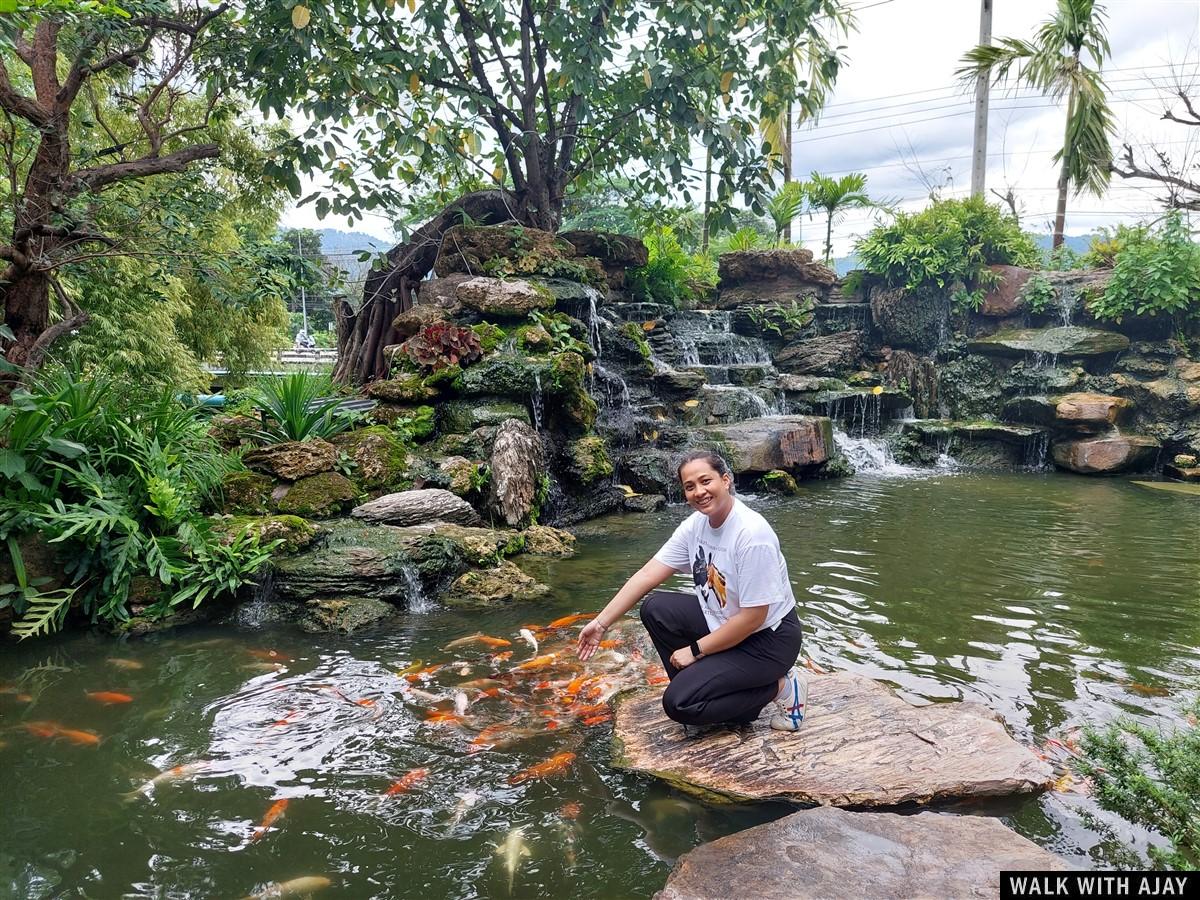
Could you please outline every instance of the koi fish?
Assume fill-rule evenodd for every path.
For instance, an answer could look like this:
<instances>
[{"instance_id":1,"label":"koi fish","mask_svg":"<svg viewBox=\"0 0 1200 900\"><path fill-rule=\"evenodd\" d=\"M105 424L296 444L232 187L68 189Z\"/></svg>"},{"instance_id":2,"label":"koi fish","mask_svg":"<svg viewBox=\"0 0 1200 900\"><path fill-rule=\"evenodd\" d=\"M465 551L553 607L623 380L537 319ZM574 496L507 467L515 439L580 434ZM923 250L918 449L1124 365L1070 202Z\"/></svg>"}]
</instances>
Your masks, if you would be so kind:
<instances>
[{"instance_id":1,"label":"koi fish","mask_svg":"<svg viewBox=\"0 0 1200 900\"><path fill-rule=\"evenodd\" d=\"M589 717L606 714L610 712L608 705L604 703L582 706L577 706L571 710L576 716L583 717Z\"/></svg>"},{"instance_id":2,"label":"koi fish","mask_svg":"<svg viewBox=\"0 0 1200 900\"><path fill-rule=\"evenodd\" d=\"M805 664L808 669L816 674L824 675L829 673L810 658L806 658Z\"/></svg>"},{"instance_id":3,"label":"koi fish","mask_svg":"<svg viewBox=\"0 0 1200 900\"><path fill-rule=\"evenodd\" d=\"M48 739L57 737L63 727L55 722L41 721L22 722L22 727L30 734L39 738Z\"/></svg>"},{"instance_id":4,"label":"koi fish","mask_svg":"<svg viewBox=\"0 0 1200 900\"><path fill-rule=\"evenodd\" d=\"M98 691L96 692L85 692L86 696L93 701L106 705L123 704L132 702L134 698L130 695L118 692L108 691Z\"/></svg>"},{"instance_id":5,"label":"koi fish","mask_svg":"<svg viewBox=\"0 0 1200 900\"><path fill-rule=\"evenodd\" d=\"M28 703L32 702L33 698L31 694L25 693L22 693L15 695L14 700L19 703Z\"/></svg>"},{"instance_id":6,"label":"koi fish","mask_svg":"<svg viewBox=\"0 0 1200 900\"><path fill-rule=\"evenodd\" d=\"M611 639L607 640L602 640L598 646L602 649L610 650L619 646L624 642L620 639Z\"/></svg>"},{"instance_id":7,"label":"koi fish","mask_svg":"<svg viewBox=\"0 0 1200 900\"><path fill-rule=\"evenodd\" d=\"M479 678L459 684L458 687L462 688L477 689L486 689L499 688L504 686L504 682L490 678Z\"/></svg>"},{"instance_id":8,"label":"koi fish","mask_svg":"<svg viewBox=\"0 0 1200 900\"><path fill-rule=\"evenodd\" d=\"M258 840L265 834L272 824L278 820L285 812L289 804L290 800L286 798L277 801L269 807L260 824L251 837L251 842Z\"/></svg>"},{"instance_id":9,"label":"koi fish","mask_svg":"<svg viewBox=\"0 0 1200 900\"><path fill-rule=\"evenodd\" d=\"M490 658L490 662L494 665L498 665L506 661L512 657L514 651L505 651L494 655Z\"/></svg>"},{"instance_id":10,"label":"koi fish","mask_svg":"<svg viewBox=\"0 0 1200 900\"><path fill-rule=\"evenodd\" d=\"M501 689L493 687L479 692L476 698L476 702L486 698L494 698L498 696Z\"/></svg>"},{"instance_id":11,"label":"koi fish","mask_svg":"<svg viewBox=\"0 0 1200 900\"><path fill-rule=\"evenodd\" d=\"M596 615L592 613L581 613L566 616L556 619L549 623L546 627L549 629L555 629L564 628L585 620L592 620Z\"/></svg>"},{"instance_id":12,"label":"koi fish","mask_svg":"<svg viewBox=\"0 0 1200 900\"><path fill-rule=\"evenodd\" d=\"M456 724L461 724L464 720L462 715L457 713L440 710L436 710L428 712L425 718L427 722L435 724L443 724L447 723Z\"/></svg>"},{"instance_id":13,"label":"koi fish","mask_svg":"<svg viewBox=\"0 0 1200 900\"><path fill-rule=\"evenodd\" d=\"M257 659L268 661L281 662L286 662L291 661L291 657L274 650L258 649L248 649L246 652L251 656Z\"/></svg>"},{"instance_id":14,"label":"koi fish","mask_svg":"<svg viewBox=\"0 0 1200 900\"><path fill-rule=\"evenodd\" d=\"M530 629L526 628L521 628L518 635L529 644L535 654L538 652L539 646L538 640Z\"/></svg>"},{"instance_id":15,"label":"koi fish","mask_svg":"<svg viewBox=\"0 0 1200 900\"><path fill-rule=\"evenodd\" d=\"M383 796L393 796L407 792L426 778L428 774L428 769L424 768L416 768L408 772L389 786L385 791Z\"/></svg>"},{"instance_id":16,"label":"koi fish","mask_svg":"<svg viewBox=\"0 0 1200 900\"><path fill-rule=\"evenodd\" d=\"M269 885L261 891L241 899L244 900L280 900L284 898L309 894L330 886L332 882L329 878L322 876L303 876L283 882L276 882Z\"/></svg>"},{"instance_id":17,"label":"koi fish","mask_svg":"<svg viewBox=\"0 0 1200 900\"><path fill-rule=\"evenodd\" d=\"M354 704L361 707L372 707L376 705L376 701L374 699L366 698L362 698L357 700L353 701Z\"/></svg>"},{"instance_id":18,"label":"koi fish","mask_svg":"<svg viewBox=\"0 0 1200 900\"><path fill-rule=\"evenodd\" d=\"M271 723L275 727L285 727L289 725L294 721L298 714L298 710L292 709L287 712L283 717Z\"/></svg>"},{"instance_id":19,"label":"koi fish","mask_svg":"<svg viewBox=\"0 0 1200 900\"><path fill-rule=\"evenodd\" d=\"M466 713L469 702L468 696L465 692L460 690L454 695L454 708L457 715L461 717Z\"/></svg>"},{"instance_id":20,"label":"koi fish","mask_svg":"<svg viewBox=\"0 0 1200 900\"><path fill-rule=\"evenodd\" d=\"M548 777L564 773L570 766L576 758L576 753L568 751L556 754L543 762L527 768L515 774L508 779L509 784L519 784L532 779Z\"/></svg>"},{"instance_id":21,"label":"koi fish","mask_svg":"<svg viewBox=\"0 0 1200 900\"><path fill-rule=\"evenodd\" d=\"M83 746L95 746L101 744L101 737L94 732L86 730L68 729L59 729L55 737L62 737L72 743Z\"/></svg>"},{"instance_id":22,"label":"koi fish","mask_svg":"<svg viewBox=\"0 0 1200 900\"><path fill-rule=\"evenodd\" d=\"M516 671L531 671L547 667L553 664L557 658L557 654L552 653L542 656L538 656L519 664L515 668Z\"/></svg>"},{"instance_id":23,"label":"koi fish","mask_svg":"<svg viewBox=\"0 0 1200 900\"><path fill-rule=\"evenodd\" d=\"M448 650L456 647L474 643L481 643L489 647L494 648L507 647L512 646L512 642L508 640L489 636L480 632L475 634L454 640L444 646L443 650Z\"/></svg>"},{"instance_id":24,"label":"koi fish","mask_svg":"<svg viewBox=\"0 0 1200 900\"><path fill-rule=\"evenodd\" d=\"M611 721L612 717L611 714L600 714L582 719L582 723L586 726L590 727L596 725Z\"/></svg>"},{"instance_id":25,"label":"koi fish","mask_svg":"<svg viewBox=\"0 0 1200 900\"><path fill-rule=\"evenodd\" d=\"M108 658L105 662L119 669L126 671L140 670L144 668L144 664L135 660L124 658Z\"/></svg>"},{"instance_id":26,"label":"koi fish","mask_svg":"<svg viewBox=\"0 0 1200 900\"><path fill-rule=\"evenodd\" d=\"M444 667L444 664L435 664L426 667L415 672L407 674L403 676L408 683L412 684L429 679L435 673Z\"/></svg>"},{"instance_id":27,"label":"koi fish","mask_svg":"<svg viewBox=\"0 0 1200 900\"><path fill-rule=\"evenodd\" d=\"M662 667L655 665L646 666L645 673L646 681L648 685L655 686L669 683L669 679Z\"/></svg>"},{"instance_id":28,"label":"koi fish","mask_svg":"<svg viewBox=\"0 0 1200 900\"><path fill-rule=\"evenodd\" d=\"M411 694L414 699L427 703L433 703L440 702L443 698L438 695L410 686L406 688L406 693Z\"/></svg>"},{"instance_id":29,"label":"koi fish","mask_svg":"<svg viewBox=\"0 0 1200 900\"><path fill-rule=\"evenodd\" d=\"M279 663L263 662L255 662L246 664L241 667L246 670L264 672L270 671L277 672L284 670L286 667Z\"/></svg>"},{"instance_id":30,"label":"koi fish","mask_svg":"<svg viewBox=\"0 0 1200 900\"><path fill-rule=\"evenodd\" d=\"M508 875L508 893L512 894L516 872L520 866L522 857L529 857L531 854L524 840L524 827L517 827L510 831L502 844L498 845L495 852L502 860Z\"/></svg>"},{"instance_id":31,"label":"koi fish","mask_svg":"<svg viewBox=\"0 0 1200 900\"><path fill-rule=\"evenodd\" d=\"M414 673L422 669L424 664L422 660L417 659L404 668L397 670L395 674L402 676Z\"/></svg>"},{"instance_id":32,"label":"koi fish","mask_svg":"<svg viewBox=\"0 0 1200 900\"><path fill-rule=\"evenodd\" d=\"M142 795L150 795L158 787L188 778L212 765L211 761L205 760L200 760L178 765L163 771L134 790L122 795L123 800L130 801Z\"/></svg>"},{"instance_id":33,"label":"koi fish","mask_svg":"<svg viewBox=\"0 0 1200 900\"><path fill-rule=\"evenodd\" d=\"M447 826L446 833L450 834L462 820L465 815L480 799L480 795L475 792L469 791L459 795L458 802Z\"/></svg>"},{"instance_id":34,"label":"koi fish","mask_svg":"<svg viewBox=\"0 0 1200 900\"><path fill-rule=\"evenodd\" d=\"M562 839L564 859L568 868L572 869L576 865L577 857L576 847L579 837L579 825L573 821L568 821L564 819L555 824L555 828L559 833Z\"/></svg>"},{"instance_id":35,"label":"koi fish","mask_svg":"<svg viewBox=\"0 0 1200 900\"><path fill-rule=\"evenodd\" d=\"M570 801L562 806L558 811L559 816L565 819L577 819L581 812L581 804L576 801Z\"/></svg>"}]
</instances>

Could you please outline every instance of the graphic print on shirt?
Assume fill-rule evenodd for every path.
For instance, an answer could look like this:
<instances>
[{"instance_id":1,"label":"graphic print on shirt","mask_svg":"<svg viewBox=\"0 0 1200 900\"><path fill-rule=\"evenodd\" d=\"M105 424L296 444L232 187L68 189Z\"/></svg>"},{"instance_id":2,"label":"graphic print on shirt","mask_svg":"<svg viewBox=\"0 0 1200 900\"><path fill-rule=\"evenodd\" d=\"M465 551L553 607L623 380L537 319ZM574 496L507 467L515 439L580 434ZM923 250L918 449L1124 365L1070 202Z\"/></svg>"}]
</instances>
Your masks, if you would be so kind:
<instances>
[{"instance_id":1,"label":"graphic print on shirt","mask_svg":"<svg viewBox=\"0 0 1200 900\"><path fill-rule=\"evenodd\" d=\"M713 562L712 553L708 554L706 559L703 547L698 546L692 566L693 581L707 602L715 598L720 608L724 609L727 599L726 595L727 591L726 578Z\"/></svg>"}]
</instances>

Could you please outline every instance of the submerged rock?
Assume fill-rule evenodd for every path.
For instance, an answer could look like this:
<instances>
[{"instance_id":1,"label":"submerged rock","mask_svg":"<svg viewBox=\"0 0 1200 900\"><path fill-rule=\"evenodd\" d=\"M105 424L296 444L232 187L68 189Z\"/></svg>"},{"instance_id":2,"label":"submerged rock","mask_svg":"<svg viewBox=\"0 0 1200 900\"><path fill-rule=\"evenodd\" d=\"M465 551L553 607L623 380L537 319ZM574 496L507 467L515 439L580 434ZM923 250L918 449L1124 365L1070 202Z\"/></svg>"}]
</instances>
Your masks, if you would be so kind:
<instances>
[{"instance_id":1,"label":"submerged rock","mask_svg":"<svg viewBox=\"0 0 1200 900\"><path fill-rule=\"evenodd\" d=\"M795 802L837 806L878 807L1040 791L1050 786L1051 766L1011 738L997 715L973 702L939 703L918 707L906 703L885 686L863 676L841 673L810 678L809 715L799 735L769 729L772 705L745 731L718 731L696 738L686 738L680 725L666 718L661 706L661 689L642 693L619 702L614 733L616 766L657 776L682 789L736 799L760 800L778 798Z\"/></svg>"},{"instance_id":2,"label":"submerged rock","mask_svg":"<svg viewBox=\"0 0 1200 900\"><path fill-rule=\"evenodd\" d=\"M447 490L436 488L403 491L386 495L354 508L350 516L372 523L406 526L417 525L440 520L446 522L467 525L478 525L481 521L477 512L468 503Z\"/></svg>"},{"instance_id":3,"label":"submerged rock","mask_svg":"<svg viewBox=\"0 0 1200 900\"><path fill-rule=\"evenodd\" d=\"M299 622L300 628L310 633L334 632L347 633L384 621L396 615L396 606L370 597L315 599L308 601L305 612Z\"/></svg>"},{"instance_id":4,"label":"submerged rock","mask_svg":"<svg viewBox=\"0 0 1200 900\"><path fill-rule=\"evenodd\" d=\"M781 416L746 420L735 424L707 426L697 430L700 440L718 444L735 474L765 474L773 470L791 471L819 466L828 461L835 451L831 419L821 416Z\"/></svg>"},{"instance_id":5,"label":"submerged rock","mask_svg":"<svg viewBox=\"0 0 1200 900\"><path fill-rule=\"evenodd\" d=\"M505 422L498 428L490 460L491 478L489 500L489 508L499 519L511 527L527 523L534 515L544 497L540 497L545 466L540 437L528 424L513 419Z\"/></svg>"},{"instance_id":6,"label":"submerged rock","mask_svg":"<svg viewBox=\"0 0 1200 900\"><path fill-rule=\"evenodd\" d=\"M302 441L285 442L250 451L243 456L243 463L250 469L290 481L296 481L305 477L332 471L337 463L337 451L333 444L319 438Z\"/></svg>"},{"instance_id":7,"label":"submerged rock","mask_svg":"<svg viewBox=\"0 0 1200 900\"><path fill-rule=\"evenodd\" d=\"M1131 343L1126 336L1115 332L1077 326L1064 326L1042 329L1014 329L1001 331L989 336L968 342L970 352L1019 358L1029 354L1041 354L1069 359L1083 359L1117 354L1127 349Z\"/></svg>"},{"instance_id":8,"label":"submerged rock","mask_svg":"<svg viewBox=\"0 0 1200 900\"><path fill-rule=\"evenodd\" d=\"M1053 462L1061 468L1083 474L1111 474L1130 471L1137 472L1146 471L1154 465L1161 447L1157 439L1145 436L1113 434L1098 438L1058 442L1052 446Z\"/></svg>"},{"instance_id":9,"label":"submerged rock","mask_svg":"<svg viewBox=\"0 0 1200 900\"><path fill-rule=\"evenodd\" d=\"M703 898L753 897L769 900L840 897L896 898L919 897L982 897L999 895L1000 871L1065 870L1072 868L1063 860L1009 829L997 819L975 815L951 816L925 812L910 816L887 813L850 812L823 807L806 810L702 845L681 858L656 900L699 900Z\"/></svg>"},{"instance_id":10,"label":"submerged rock","mask_svg":"<svg viewBox=\"0 0 1200 900\"><path fill-rule=\"evenodd\" d=\"M666 497L660 494L632 494L624 497L622 501L622 508L627 511L644 513L653 512L663 508L667 502Z\"/></svg>"},{"instance_id":11,"label":"submerged rock","mask_svg":"<svg viewBox=\"0 0 1200 900\"><path fill-rule=\"evenodd\" d=\"M536 599L548 593L550 589L526 574L514 564L503 560L498 566L490 569L479 569L467 571L457 578L447 591L443 599L448 606L486 607L509 602Z\"/></svg>"}]
</instances>

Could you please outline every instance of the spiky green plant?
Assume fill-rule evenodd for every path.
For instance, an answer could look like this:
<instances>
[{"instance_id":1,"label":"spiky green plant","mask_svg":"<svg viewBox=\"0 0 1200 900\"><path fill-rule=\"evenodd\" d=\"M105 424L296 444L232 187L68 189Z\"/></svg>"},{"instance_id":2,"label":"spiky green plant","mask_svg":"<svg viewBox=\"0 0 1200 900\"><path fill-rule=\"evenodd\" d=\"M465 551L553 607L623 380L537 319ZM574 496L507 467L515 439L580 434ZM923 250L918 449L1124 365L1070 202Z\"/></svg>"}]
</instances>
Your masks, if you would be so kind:
<instances>
[{"instance_id":1,"label":"spiky green plant","mask_svg":"<svg viewBox=\"0 0 1200 900\"><path fill-rule=\"evenodd\" d=\"M831 238L833 225L848 209L873 206L872 201L865 191L867 176L863 173L850 173L838 179L822 175L815 171L811 175L805 191L810 207L815 210L823 210L826 215L826 231L824 249L824 259L827 265L831 262L832 250Z\"/></svg>"},{"instance_id":2,"label":"spiky green plant","mask_svg":"<svg viewBox=\"0 0 1200 900\"><path fill-rule=\"evenodd\" d=\"M327 438L347 430L357 418L354 414L339 410L341 398L334 396L333 382L327 373L299 371L280 377L264 377L257 383L251 396L254 404L266 418L258 436L267 443L303 440L316 437Z\"/></svg>"}]
</instances>

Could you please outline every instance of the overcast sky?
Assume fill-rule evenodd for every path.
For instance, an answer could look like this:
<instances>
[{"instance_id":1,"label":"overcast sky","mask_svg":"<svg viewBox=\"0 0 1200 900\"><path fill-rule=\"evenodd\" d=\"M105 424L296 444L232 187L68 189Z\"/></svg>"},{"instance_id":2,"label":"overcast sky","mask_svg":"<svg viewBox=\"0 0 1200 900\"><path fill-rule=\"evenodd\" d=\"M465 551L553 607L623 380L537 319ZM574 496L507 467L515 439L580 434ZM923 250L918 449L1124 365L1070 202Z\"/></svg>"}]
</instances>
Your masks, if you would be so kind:
<instances>
[{"instance_id":1,"label":"overcast sky","mask_svg":"<svg viewBox=\"0 0 1200 900\"><path fill-rule=\"evenodd\" d=\"M979 0L857 0L858 31L846 40L848 62L818 123L796 130L793 167L798 176L816 170L831 176L857 170L868 174L868 193L916 210L928 203L929 184L940 186L943 197L969 195L974 95L955 82L954 73L963 52L979 40ZM1113 57L1104 68L1117 124L1115 147L1128 140L1139 153L1153 143L1180 159L1200 148L1200 130L1160 120L1176 78L1200 88L1200 0L1106 0ZM1054 212L1057 170L1050 159L1062 140L1066 109L1024 89L1015 94L993 89L989 127L987 187L1015 193L1022 221L1030 231L1048 232ZM1101 226L1139 220L1161 209L1154 188L1116 178L1104 198L1085 195L1068 199L1067 233L1084 235ZM1054 0L993 0L993 37L1031 37L1038 23L1053 13ZM854 211L835 230L834 255L849 253L855 237L871 229L872 214ZM286 212L285 225L350 228L344 220L317 220L311 206ZM382 237L392 237L387 220L374 216L352 227ZM816 250L824 225L803 221L801 238Z\"/></svg>"}]
</instances>

